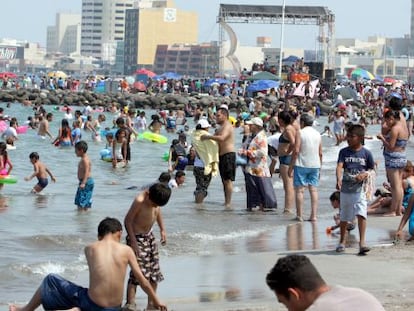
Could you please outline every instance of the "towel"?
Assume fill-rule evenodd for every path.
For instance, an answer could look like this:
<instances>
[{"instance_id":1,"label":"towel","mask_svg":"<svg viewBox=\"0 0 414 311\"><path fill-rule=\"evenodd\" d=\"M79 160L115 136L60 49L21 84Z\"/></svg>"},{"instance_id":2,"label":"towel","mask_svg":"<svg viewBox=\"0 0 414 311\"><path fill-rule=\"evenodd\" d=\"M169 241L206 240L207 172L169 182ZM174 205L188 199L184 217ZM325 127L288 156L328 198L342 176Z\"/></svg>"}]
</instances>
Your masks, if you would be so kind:
<instances>
[{"instance_id":1,"label":"towel","mask_svg":"<svg viewBox=\"0 0 414 311\"><path fill-rule=\"evenodd\" d=\"M199 157L203 162L205 167L204 168L204 174L207 175L212 174L212 176L216 176L218 172L218 165L219 159L218 146L217 142L209 139L207 140L201 140L201 136L205 135L209 135L208 131L202 130L195 130L192 134L192 145L195 149Z\"/></svg>"}]
</instances>

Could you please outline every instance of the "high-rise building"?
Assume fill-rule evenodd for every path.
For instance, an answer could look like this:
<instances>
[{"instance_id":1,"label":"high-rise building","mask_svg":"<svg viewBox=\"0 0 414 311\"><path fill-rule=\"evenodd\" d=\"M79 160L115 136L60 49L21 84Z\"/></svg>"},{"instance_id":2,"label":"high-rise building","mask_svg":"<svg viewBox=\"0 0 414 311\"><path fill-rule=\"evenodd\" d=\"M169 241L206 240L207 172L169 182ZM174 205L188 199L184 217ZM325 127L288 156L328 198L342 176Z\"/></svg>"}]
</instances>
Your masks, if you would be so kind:
<instances>
[{"instance_id":1,"label":"high-rise building","mask_svg":"<svg viewBox=\"0 0 414 311\"><path fill-rule=\"evenodd\" d=\"M105 63L114 64L116 52L117 42L124 40L125 18L125 10L133 8L134 0L82 0L82 17L81 40L81 54L84 56L91 56L99 59Z\"/></svg>"},{"instance_id":2,"label":"high-rise building","mask_svg":"<svg viewBox=\"0 0 414 311\"><path fill-rule=\"evenodd\" d=\"M194 77L214 77L219 68L219 62L220 52L218 42L187 45L180 44L168 45L158 45L157 47L154 66L154 71L158 73L171 72L175 72L182 75L188 75Z\"/></svg>"},{"instance_id":3,"label":"high-rise building","mask_svg":"<svg viewBox=\"0 0 414 311\"><path fill-rule=\"evenodd\" d=\"M81 15L72 13L57 13L56 16L55 26L48 26L47 31L47 38L46 49L47 53L62 53L66 55L73 53L80 54L81 23Z\"/></svg>"},{"instance_id":4,"label":"high-rise building","mask_svg":"<svg viewBox=\"0 0 414 311\"><path fill-rule=\"evenodd\" d=\"M145 67L152 68L155 60L156 49L158 45L186 44L195 44L198 40L198 15L194 12L184 11L176 8L172 0L140 0L134 9L127 10L125 22L125 44L124 46L125 60L124 70L125 74L132 73L135 69Z\"/></svg>"}]
</instances>

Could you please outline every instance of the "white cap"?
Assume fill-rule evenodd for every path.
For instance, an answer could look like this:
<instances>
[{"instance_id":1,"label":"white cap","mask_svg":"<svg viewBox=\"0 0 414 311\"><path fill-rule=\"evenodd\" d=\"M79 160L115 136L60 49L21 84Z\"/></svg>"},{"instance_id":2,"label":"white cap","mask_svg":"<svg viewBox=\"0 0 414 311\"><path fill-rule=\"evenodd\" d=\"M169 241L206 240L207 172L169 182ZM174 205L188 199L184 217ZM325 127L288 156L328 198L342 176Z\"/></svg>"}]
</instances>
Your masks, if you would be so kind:
<instances>
[{"instance_id":1,"label":"white cap","mask_svg":"<svg viewBox=\"0 0 414 311\"><path fill-rule=\"evenodd\" d=\"M197 124L199 126L202 128L209 128L210 126L209 121L208 123L207 119L200 119Z\"/></svg>"},{"instance_id":2,"label":"white cap","mask_svg":"<svg viewBox=\"0 0 414 311\"><path fill-rule=\"evenodd\" d=\"M262 119L258 117L255 117L250 120L246 121L245 123L249 125L255 125L261 127L263 127L263 121Z\"/></svg>"}]
</instances>

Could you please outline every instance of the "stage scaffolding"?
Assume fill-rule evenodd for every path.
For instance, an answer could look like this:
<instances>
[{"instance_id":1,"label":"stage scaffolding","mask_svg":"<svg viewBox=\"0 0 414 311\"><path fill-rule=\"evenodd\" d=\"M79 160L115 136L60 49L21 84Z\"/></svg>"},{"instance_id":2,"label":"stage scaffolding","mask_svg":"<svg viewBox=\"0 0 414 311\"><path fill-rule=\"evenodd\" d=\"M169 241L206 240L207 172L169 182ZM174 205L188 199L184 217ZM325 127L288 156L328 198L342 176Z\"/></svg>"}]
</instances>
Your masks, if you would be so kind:
<instances>
[{"instance_id":1,"label":"stage scaffolding","mask_svg":"<svg viewBox=\"0 0 414 311\"><path fill-rule=\"evenodd\" d=\"M263 5L242 5L220 4L219 14L217 17L217 23L219 23L220 61L220 72L223 72L224 64L224 58L227 57L232 63L234 67L238 62L231 53L224 55L223 44L225 37L224 31L227 31L231 44L237 44L234 31L229 31L230 26L227 24L238 23L267 24L282 24L283 6ZM313 6L285 6L284 20L284 24L297 25L312 25L319 26L319 35L317 39L318 45L318 55L322 55L320 61L324 62L324 68L329 69L334 69L335 45L335 15L327 7ZM235 47L229 49L234 52Z\"/></svg>"}]
</instances>

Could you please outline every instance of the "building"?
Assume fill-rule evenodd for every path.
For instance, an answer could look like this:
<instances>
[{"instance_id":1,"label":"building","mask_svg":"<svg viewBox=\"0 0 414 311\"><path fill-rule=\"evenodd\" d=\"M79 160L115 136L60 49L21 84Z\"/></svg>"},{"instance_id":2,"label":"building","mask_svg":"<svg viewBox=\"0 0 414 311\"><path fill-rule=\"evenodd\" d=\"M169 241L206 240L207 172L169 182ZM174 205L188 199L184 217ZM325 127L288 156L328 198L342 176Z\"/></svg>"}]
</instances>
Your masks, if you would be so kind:
<instances>
[{"instance_id":1,"label":"building","mask_svg":"<svg viewBox=\"0 0 414 311\"><path fill-rule=\"evenodd\" d=\"M133 8L134 0L82 0L82 16L81 39L81 54L84 56L91 56L101 60L103 64L115 64L117 41L124 41L125 21L125 10Z\"/></svg>"},{"instance_id":2,"label":"building","mask_svg":"<svg viewBox=\"0 0 414 311\"><path fill-rule=\"evenodd\" d=\"M158 73L170 72L174 72L182 75L186 75L194 77L214 77L218 71L219 65L219 54L220 52L218 42L213 42L209 43L188 45L181 44L167 45L158 45L156 50L154 66L153 70Z\"/></svg>"},{"instance_id":3,"label":"building","mask_svg":"<svg viewBox=\"0 0 414 311\"><path fill-rule=\"evenodd\" d=\"M56 21L54 26L47 26L47 33L46 52L50 54L59 53L66 55L73 53L80 53L81 25L81 15L72 13L57 13L56 16Z\"/></svg>"},{"instance_id":4,"label":"building","mask_svg":"<svg viewBox=\"0 0 414 311\"><path fill-rule=\"evenodd\" d=\"M125 21L125 43L124 47L125 55L125 60L124 70L125 74L129 74L133 72L138 68L147 68L152 69L155 61L155 56L158 45L187 44L196 44L198 40L198 15L194 12L184 11L176 8L172 0L144 1L138 3L136 8L127 11Z\"/></svg>"}]
</instances>

